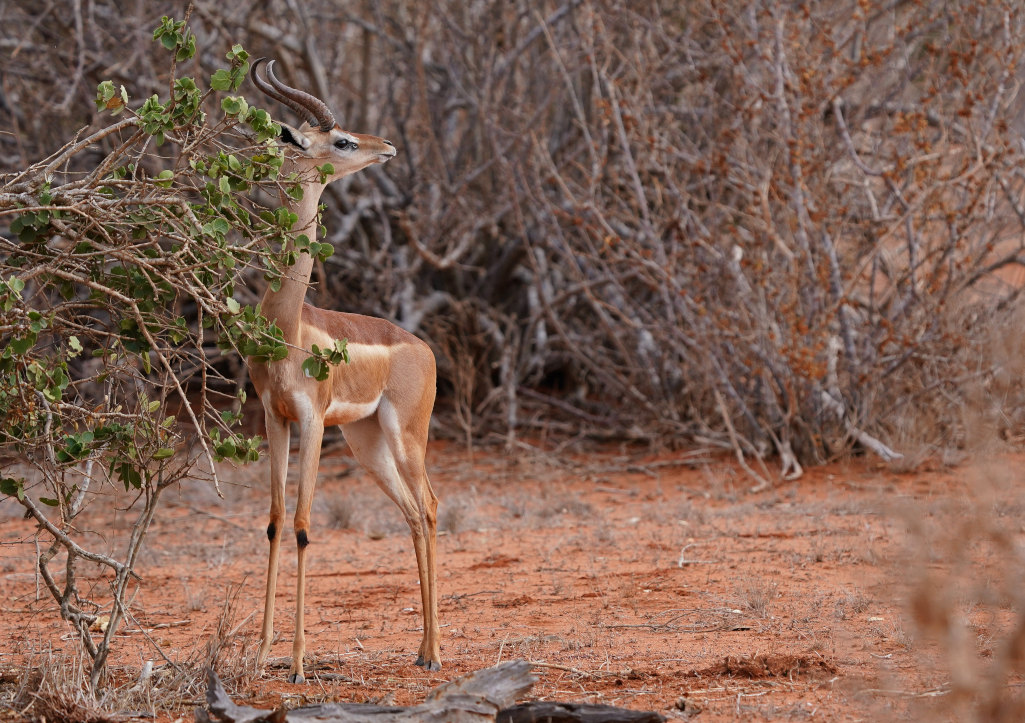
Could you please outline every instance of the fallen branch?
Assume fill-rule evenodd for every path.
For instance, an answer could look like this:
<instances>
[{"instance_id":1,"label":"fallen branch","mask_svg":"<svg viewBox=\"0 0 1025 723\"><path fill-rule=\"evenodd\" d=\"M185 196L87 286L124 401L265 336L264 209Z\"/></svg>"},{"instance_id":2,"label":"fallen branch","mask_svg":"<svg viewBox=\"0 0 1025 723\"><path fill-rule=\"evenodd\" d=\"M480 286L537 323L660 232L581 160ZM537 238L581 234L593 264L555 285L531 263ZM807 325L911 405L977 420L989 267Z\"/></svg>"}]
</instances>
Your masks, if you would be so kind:
<instances>
[{"instance_id":1,"label":"fallen branch","mask_svg":"<svg viewBox=\"0 0 1025 723\"><path fill-rule=\"evenodd\" d=\"M497 723L659 723L666 720L661 714L648 711L635 711L604 705L545 702L537 701L525 703L500 711L496 719Z\"/></svg>"},{"instance_id":2,"label":"fallen branch","mask_svg":"<svg viewBox=\"0 0 1025 723\"><path fill-rule=\"evenodd\" d=\"M529 702L513 705L514 701L528 691L536 681L528 661L516 660L468 674L435 688L421 705L408 707L365 704L326 704L307 706L292 710L279 709L272 711L237 705L230 699L214 671L209 669L207 699L209 711L198 708L195 713L197 723L384 723L440 722L451 723L499 722L504 723L533 723L541 721L556 723L654 723L664 721L664 717L655 712L632 711L611 706L569 703Z\"/></svg>"}]
</instances>

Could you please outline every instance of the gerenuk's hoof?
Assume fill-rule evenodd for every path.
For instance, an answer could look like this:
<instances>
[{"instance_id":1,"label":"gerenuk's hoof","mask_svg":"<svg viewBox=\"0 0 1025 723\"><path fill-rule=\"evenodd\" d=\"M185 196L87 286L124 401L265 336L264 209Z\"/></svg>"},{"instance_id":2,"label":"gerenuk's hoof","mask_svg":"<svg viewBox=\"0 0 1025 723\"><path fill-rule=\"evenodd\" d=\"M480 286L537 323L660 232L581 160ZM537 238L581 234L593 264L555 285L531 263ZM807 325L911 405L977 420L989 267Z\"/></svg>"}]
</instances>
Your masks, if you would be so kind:
<instances>
[{"instance_id":1,"label":"gerenuk's hoof","mask_svg":"<svg viewBox=\"0 0 1025 723\"><path fill-rule=\"evenodd\" d=\"M288 677L288 682L294 684L301 684L305 683L305 679L303 675L298 673L291 673Z\"/></svg>"},{"instance_id":2,"label":"gerenuk's hoof","mask_svg":"<svg viewBox=\"0 0 1025 723\"><path fill-rule=\"evenodd\" d=\"M415 661L415 665L423 668L427 671L440 671L442 667L440 661L425 661L422 656L418 656L417 660Z\"/></svg>"}]
</instances>

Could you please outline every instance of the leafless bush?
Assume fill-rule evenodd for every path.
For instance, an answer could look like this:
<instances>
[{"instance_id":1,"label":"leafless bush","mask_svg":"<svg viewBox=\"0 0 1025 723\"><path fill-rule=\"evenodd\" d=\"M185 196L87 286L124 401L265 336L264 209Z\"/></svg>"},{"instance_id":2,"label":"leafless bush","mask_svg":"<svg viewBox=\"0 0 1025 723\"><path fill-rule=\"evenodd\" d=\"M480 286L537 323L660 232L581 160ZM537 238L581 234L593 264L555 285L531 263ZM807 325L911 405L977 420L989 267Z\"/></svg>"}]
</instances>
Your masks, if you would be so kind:
<instances>
[{"instance_id":1,"label":"leafless bush","mask_svg":"<svg viewBox=\"0 0 1025 723\"><path fill-rule=\"evenodd\" d=\"M992 0L971 4L687 0L671 7L604 0L383 3L205 1L194 4L201 68L212 68L219 48L234 42L281 59L287 76L331 100L349 126L393 137L401 150L394 164L332 192L324 220L337 253L320 268L316 302L390 317L427 338L441 355L442 415L451 434L470 439L558 434L624 438L671 444L700 440L732 448L745 459L777 453L787 473L857 446L893 459L910 426L927 423L914 444L953 446L969 444L962 410L1001 368L979 350L980 333L1015 307L1025 211L1017 86L1023 46L1022 11ZM154 18L122 17L110 2L4 7L3 97L0 109L15 134L0 137L4 165L15 168L90 119L87 101L101 72L134 86L139 96L163 84L138 28L152 27ZM27 61L41 53L50 58L45 71ZM1002 406L1019 407L1017 390Z\"/></svg>"}]
</instances>

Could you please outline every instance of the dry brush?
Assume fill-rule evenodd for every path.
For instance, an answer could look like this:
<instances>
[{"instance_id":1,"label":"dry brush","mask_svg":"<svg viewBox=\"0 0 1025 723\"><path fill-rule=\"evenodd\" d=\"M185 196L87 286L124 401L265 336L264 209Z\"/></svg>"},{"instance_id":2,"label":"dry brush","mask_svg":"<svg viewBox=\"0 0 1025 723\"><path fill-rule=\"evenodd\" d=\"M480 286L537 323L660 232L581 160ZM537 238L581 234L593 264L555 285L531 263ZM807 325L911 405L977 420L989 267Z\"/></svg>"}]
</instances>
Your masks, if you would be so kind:
<instances>
[{"instance_id":1,"label":"dry brush","mask_svg":"<svg viewBox=\"0 0 1025 723\"><path fill-rule=\"evenodd\" d=\"M1024 214L1018 115L1022 11L1008 3L738 2L622 3L611 0L526 3L389 2L336 5L280 2L195 2L194 22L201 51L192 63L211 68L218 48L236 41L281 58L289 76L329 99L348 125L396 138L401 156L383 172L331 195L324 222L337 252L320 267L316 303L386 316L429 339L442 359L442 403L449 433L469 438L616 437L673 445L697 442L730 447L747 459L778 455L786 473L858 446L894 459L901 447L925 444L956 447L966 442L965 406L1003 412L1015 433L1017 393L995 406L989 388L1003 367L988 354L986 329L999 328L1018 294L1005 272L1020 267ZM165 80L130 28L143 21L118 22L104 2L66 13L7 6L6 27L33 27L26 37L7 37L3 110L17 133L1 140L7 165L21 165L32 150L90 118L81 100L101 69L128 77L124 49L134 57L131 80L137 87L161 87ZM57 36L54 63L68 78L55 93L22 58ZM38 118L24 112L33 105L47 108Z\"/></svg>"}]
</instances>

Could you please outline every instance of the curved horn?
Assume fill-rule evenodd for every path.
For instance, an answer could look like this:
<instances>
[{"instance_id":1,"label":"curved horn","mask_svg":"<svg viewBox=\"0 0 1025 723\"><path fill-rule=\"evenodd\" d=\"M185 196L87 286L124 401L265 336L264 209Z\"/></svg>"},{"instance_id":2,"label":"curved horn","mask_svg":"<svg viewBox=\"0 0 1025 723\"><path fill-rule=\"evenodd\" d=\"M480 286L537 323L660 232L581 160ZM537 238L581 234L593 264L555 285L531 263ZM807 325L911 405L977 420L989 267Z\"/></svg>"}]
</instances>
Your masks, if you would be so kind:
<instances>
[{"instance_id":1,"label":"curved horn","mask_svg":"<svg viewBox=\"0 0 1025 723\"><path fill-rule=\"evenodd\" d=\"M266 76L270 83L260 78L257 72L258 67L267 58L258 58L251 67L251 76L254 83L263 92L272 98L291 108L311 125L318 125L322 131L328 131L335 127L335 118L326 103L312 95L286 85L279 80L273 73L273 59L267 63Z\"/></svg>"},{"instance_id":2,"label":"curved horn","mask_svg":"<svg viewBox=\"0 0 1025 723\"><path fill-rule=\"evenodd\" d=\"M277 101L290 108L295 112L304 120L312 125L317 119L309 109L279 92L275 88L259 77L258 72L259 65L267 60L264 56L255 60L251 67L251 77L255 85L265 94ZM274 60L269 62L268 67L273 64Z\"/></svg>"},{"instance_id":3,"label":"curved horn","mask_svg":"<svg viewBox=\"0 0 1025 723\"><path fill-rule=\"evenodd\" d=\"M273 72L273 65L274 61L270 61L267 66L267 77L279 93L305 108L315 119L323 131L329 131L335 127L336 122L332 112L326 103L313 95L286 85L276 78Z\"/></svg>"}]
</instances>

